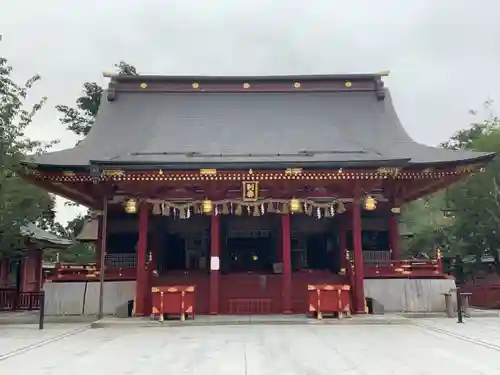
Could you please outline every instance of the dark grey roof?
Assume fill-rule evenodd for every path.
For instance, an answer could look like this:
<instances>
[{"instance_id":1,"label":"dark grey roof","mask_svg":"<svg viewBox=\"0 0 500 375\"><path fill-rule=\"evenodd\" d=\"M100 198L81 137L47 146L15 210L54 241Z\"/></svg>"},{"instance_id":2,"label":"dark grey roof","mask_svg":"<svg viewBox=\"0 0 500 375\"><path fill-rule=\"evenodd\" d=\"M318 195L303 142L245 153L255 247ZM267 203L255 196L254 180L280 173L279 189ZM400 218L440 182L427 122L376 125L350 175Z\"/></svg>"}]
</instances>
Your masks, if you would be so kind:
<instances>
[{"instance_id":1,"label":"dark grey roof","mask_svg":"<svg viewBox=\"0 0 500 375\"><path fill-rule=\"evenodd\" d=\"M493 154L441 149L416 143L408 135L400 123L388 91L384 100L379 100L373 92L322 92L302 91L298 92L186 93L122 92L111 102L103 98L96 122L88 136L74 148L42 155L35 160L38 164L52 166L87 166L91 160L107 164L160 164L170 168L219 166L223 164L243 166L282 164L288 162L296 166L324 166L404 164L471 162L492 157Z\"/></svg>"},{"instance_id":2,"label":"dark grey roof","mask_svg":"<svg viewBox=\"0 0 500 375\"><path fill-rule=\"evenodd\" d=\"M62 238L51 233L41 229L33 223L29 223L21 227L21 234L34 240L39 241L47 242L54 245L63 246L71 246L74 242L68 239Z\"/></svg>"}]
</instances>

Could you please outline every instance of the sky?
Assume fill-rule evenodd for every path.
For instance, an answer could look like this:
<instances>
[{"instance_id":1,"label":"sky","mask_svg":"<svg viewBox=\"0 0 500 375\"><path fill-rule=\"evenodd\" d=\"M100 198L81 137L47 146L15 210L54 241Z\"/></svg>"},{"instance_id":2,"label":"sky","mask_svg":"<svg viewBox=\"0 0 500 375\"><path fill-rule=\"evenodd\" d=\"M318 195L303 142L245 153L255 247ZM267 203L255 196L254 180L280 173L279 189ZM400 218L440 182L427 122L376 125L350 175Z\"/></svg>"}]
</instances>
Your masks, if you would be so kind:
<instances>
[{"instance_id":1,"label":"sky","mask_svg":"<svg viewBox=\"0 0 500 375\"><path fill-rule=\"evenodd\" d=\"M480 109L486 99L496 100L493 110L500 113L500 2L496 0L469 1L465 0L354 0L348 1L326 0L99 0L0 0L0 56L7 57L14 70L14 78L21 82L38 72L43 79L30 94L29 100L33 101L42 96L48 96L47 104L37 117L27 133L34 139L60 141L55 149L71 148L78 139L59 122L55 104L73 105L86 80L106 84L101 72L113 70L113 65L121 60L136 66L140 73L178 75L239 75L347 73L392 71L385 83L390 89L400 118L409 134L417 141L435 146L475 119L468 113L470 109ZM58 221L66 222L84 209L65 207L63 199L57 199Z\"/></svg>"}]
</instances>

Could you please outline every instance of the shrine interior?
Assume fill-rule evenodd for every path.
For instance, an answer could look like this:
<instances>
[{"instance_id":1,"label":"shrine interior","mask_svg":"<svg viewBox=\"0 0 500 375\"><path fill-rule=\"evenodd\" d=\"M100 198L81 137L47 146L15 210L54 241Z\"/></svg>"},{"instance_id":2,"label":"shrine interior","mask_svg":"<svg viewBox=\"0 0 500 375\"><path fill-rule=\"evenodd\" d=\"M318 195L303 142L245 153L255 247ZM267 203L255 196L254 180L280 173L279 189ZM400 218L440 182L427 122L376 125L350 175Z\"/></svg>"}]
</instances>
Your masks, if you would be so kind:
<instances>
[{"instance_id":1,"label":"shrine interior","mask_svg":"<svg viewBox=\"0 0 500 375\"><path fill-rule=\"evenodd\" d=\"M251 273L258 274L281 274L281 234L279 214L266 214L261 216L247 216L221 215L220 236L221 240L220 263L221 274ZM153 268L161 275L175 271L209 272L210 224L210 216L197 215L187 219L150 215L150 223L148 237L148 262L153 262ZM333 273L341 272L342 247L352 252L352 233L349 227L350 217L345 213L327 218L319 218L302 215L292 215L291 222L292 272L313 271L329 271ZM135 267L138 234L138 215L125 213L121 210L111 210L109 217L109 232L107 238L106 266L112 268ZM389 237L387 225L387 216L379 212L363 212L362 244L366 261L389 259Z\"/></svg>"}]
</instances>

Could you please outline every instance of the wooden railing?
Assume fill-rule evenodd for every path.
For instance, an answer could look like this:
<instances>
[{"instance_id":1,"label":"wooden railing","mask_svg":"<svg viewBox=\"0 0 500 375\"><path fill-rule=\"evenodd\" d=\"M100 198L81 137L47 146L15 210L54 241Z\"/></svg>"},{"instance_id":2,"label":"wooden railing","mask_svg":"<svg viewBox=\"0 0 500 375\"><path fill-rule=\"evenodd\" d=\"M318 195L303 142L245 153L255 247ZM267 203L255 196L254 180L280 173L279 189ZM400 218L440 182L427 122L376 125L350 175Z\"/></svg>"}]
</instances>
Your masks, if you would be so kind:
<instances>
[{"instance_id":1,"label":"wooden railing","mask_svg":"<svg viewBox=\"0 0 500 375\"><path fill-rule=\"evenodd\" d=\"M500 308L500 285L496 284L488 284L480 285L468 284L460 285L460 291L467 293L471 293L470 301L470 305L476 307L490 309L496 309Z\"/></svg>"},{"instance_id":2,"label":"wooden railing","mask_svg":"<svg viewBox=\"0 0 500 375\"><path fill-rule=\"evenodd\" d=\"M41 297L44 292L18 292L12 289L0 289L0 311L26 311L39 310Z\"/></svg>"},{"instance_id":3,"label":"wooden railing","mask_svg":"<svg viewBox=\"0 0 500 375\"><path fill-rule=\"evenodd\" d=\"M71 265L58 263L55 268L55 272L54 276L49 278L50 281L86 281L95 279L98 280L100 276L100 272L95 264ZM121 280L134 280L136 277L136 268L106 268L105 271L106 281Z\"/></svg>"},{"instance_id":4,"label":"wooden railing","mask_svg":"<svg viewBox=\"0 0 500 375\"><path fill-rule=\"evenodd\" d=\"M393 278L416 277L445 277L442 267L442 263L440 259L434 260L401 260L381 261L375 262L365 261L365 278Z\"/></svg>"},{"instance_id":5,"label":"wooden railing","mask_svg":"<svg viewBox=\"0 0 500 375\"><path fill-rule=\"evenodd\" d=\"M407 260L372 260L364 259L365 278L409 278L414 277L441 278L446 277L443 272L442 262L440 258L431 260L425 259L421 260L417 259ZM99 280L100 272L95 264L74 265L62 264L56 264L54 276L47 278L51 281L80 281ZM105 281L131 280L135 280L136 276L136 268L131 266L122 268L105 268Z\"/></svg>"}]
</instances>

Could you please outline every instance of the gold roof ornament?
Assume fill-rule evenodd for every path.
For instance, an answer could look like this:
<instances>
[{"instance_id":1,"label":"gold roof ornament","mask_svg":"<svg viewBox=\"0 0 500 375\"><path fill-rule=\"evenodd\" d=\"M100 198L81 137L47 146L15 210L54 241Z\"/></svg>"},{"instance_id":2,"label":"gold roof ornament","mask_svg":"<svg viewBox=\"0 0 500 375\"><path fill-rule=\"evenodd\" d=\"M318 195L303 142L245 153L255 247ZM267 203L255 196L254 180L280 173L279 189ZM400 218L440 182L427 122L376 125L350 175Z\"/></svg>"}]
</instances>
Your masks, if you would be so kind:
<instances>
[{"instance_id":1,"label":"gold roof ornament","mask_svg":"<svg viewBox=\"0 0 500 375\"><path fill-rule=\"evenodd\" d=\"M124 204L124 208L125 212L129 214L133 214L137 213L138 207L138 203L136 199L132 198L129 198L125 200Z\"/></svg>"},{"instance_id":2,"label":"gold roof ornament","mask_svg":"<svg viewBox=\"0 0 500 375\"><path fill-rule=\"evenodd\" d=\"M363 205L364 209L368 211L372 211L376 209L378 203L376 199L368 195L364 198Z\"/></svg>"}]
</instances>

